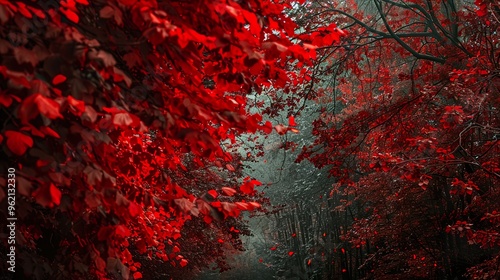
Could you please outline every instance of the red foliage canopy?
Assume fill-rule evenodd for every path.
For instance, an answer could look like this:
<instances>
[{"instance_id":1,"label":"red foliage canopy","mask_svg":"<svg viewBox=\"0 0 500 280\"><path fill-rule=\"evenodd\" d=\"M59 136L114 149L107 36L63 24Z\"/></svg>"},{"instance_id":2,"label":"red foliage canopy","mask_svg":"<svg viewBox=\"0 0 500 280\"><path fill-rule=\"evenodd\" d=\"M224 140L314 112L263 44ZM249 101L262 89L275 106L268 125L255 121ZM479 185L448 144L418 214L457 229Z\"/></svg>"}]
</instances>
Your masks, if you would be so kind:
<instances>
[{"instance_id":1,"label":"red foliage canopy","mask_svg":"<svg viewBox=\"0 0 500 280\"><path fill-rule=\"evenodd\" d=\"M226 140L235 143L235 137L242 133L269 132L270 123L262 124L260 115L246 112L246 93L261 92L264 87L282 88L300 83L310 75L304 70L298 75L286 68L293 61L309 65L315 56L314 44L329 44L334 37L316 34L291 41L297 26L283 11L292 7L287 1L136 1L122 0L108 1L63 0L59 1L18 2L0 1L0 99L2 159L1 169L16 168L17 191L21 196L17 201L18 233L17 244L23 272L27 275L46 273L67 278L84 277L89 272L100 277L119 271L123 278L141 278L140 265L131 255L136 252L182 267L191 264L180 243L198 233L198 244L210 236L238 236L238 231L228 232L229 225L239 225L236 219L240 212L261 207L254 199L256 180L238 181L238 158L219 144ZM210 233L185 232L188 222L197 223L203 219ZM223 250L213 249L199 265L205 265L221 254ZM6 176L1 177L0 201L5 198ZM211 226L211 221L229 218L233 219ZM330 34L338 34L333 24L329 30ZM36 258L37 268L27 259ZM223 176L232 177L228 186Z\"/></svg>"},{"instance_id":2,"label":"red foliage canopy","mask_svg":"<svg viewBox=\"0 0 500 280\"><path fill-rule=\"evenodd\" d=\"M314 123L315 145L304 148L300 159L307 158L318 167L328 167L331 175L338 179L331 196L341 196L350 212L354 213L353 226L344 236L356 248L355 255L361 249L368 255L363 266L373 278L385 278L390 273L394 279L441 278L463 277L467 267L473 279L494 279L498 277L500 221L498 217L500 194L500 114L499 101L500 42L498 37L500 8L495 1L476 1L477 7L454 1L429 1L423 0L403 1L377 0L358 8L352 0L344 6L331 7L327 1L311 6L321 18L335 18L338 23L346 26L349 36L341 43L327 48L325 54L330 56L328 66L324 65L321 71L330 82L333 78L335 87L315 89L318 99L324 106L319 118ZM456 233L465 238L461 239L450 233Z\"/></svg>"}]
</instances>

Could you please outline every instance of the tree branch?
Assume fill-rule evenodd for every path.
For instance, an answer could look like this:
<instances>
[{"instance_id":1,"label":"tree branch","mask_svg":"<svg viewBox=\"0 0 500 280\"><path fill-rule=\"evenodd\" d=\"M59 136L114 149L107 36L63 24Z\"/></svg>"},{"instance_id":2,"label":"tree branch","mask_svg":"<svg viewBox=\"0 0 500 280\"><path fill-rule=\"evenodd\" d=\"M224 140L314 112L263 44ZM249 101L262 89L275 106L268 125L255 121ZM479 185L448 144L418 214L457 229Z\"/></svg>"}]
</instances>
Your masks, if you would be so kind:
<instances>
[{"instance_id":1,"label":"tree branch","mask_svg":"<svg viewBox=\"0 0 500 280\"><path fill-rule=\"evenodd\" d=\"M375 0L375 4L383 22L389 33L392 37L394 39L406 50L412 54L415 58L420 59L428 60L436 62L442 64L445 62L445 59L437 57L431 55L423 54L419 53L412 48L403 41L392 29L388 23L385 15L382 9L381 2L382 1L388 1L386 0Z\"/></svg>"}]
</instances>

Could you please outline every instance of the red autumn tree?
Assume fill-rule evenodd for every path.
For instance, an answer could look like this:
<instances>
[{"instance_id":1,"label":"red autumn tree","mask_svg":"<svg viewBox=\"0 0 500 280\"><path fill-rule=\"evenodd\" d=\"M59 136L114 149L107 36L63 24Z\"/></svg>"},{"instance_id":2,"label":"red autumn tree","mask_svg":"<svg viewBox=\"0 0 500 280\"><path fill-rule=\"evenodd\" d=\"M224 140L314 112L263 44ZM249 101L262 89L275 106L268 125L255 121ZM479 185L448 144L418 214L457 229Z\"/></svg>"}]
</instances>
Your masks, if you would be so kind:
<instances>
[{"instance_id":1,"label":"red autumn tree","mask_svg":"<svg viewBox=\"0 0 500 280\"><path fill-rule=\"evenodd\" d=\"M475 1L475 5L453 1L408 1L374 0L376 1L310 2L304 9L312 10L314 16L300 21L306 31L321 22L333 19L349 34L342 43L325 48L322 55L324 63L318 65L314 79L317 85L312 94L323 106L321 115L314 123L315 144L304 149L300 159L307 158L318 167L326 167L337 180L332 193L345 199L344 209L352 216L353 226L343 237L352 243L351 257L362 251L363 264L359 267L367 272L365 276L381 279L441 279L468 276L474 279L498 279L499 244L500 226L498 216L500 196L500 147L499 36L499 5L493 1ZM350 279L358 272L345 268L344 275Z\"/></svg>"},{"instance_id":2,"label":"red autumn tree","mask_svg":"<svg viewBox=\"0 0 500 280\"><path fill-rule=\"evenodd\" d=\"M15 168L17 197L16 204L18 273L27 277L42 278L48 275L55 279L98 277L139 278L143 276L141 260L153 259L169 265L164 276L171 276L172 267L202 267L215 260L224 269L222 254L229 248L241 249L237 236L246 232L239 218L240 211L251 211L261 207L255 200L262 201L255 188L260 182L240 176L238 155L219 145L224 141L236 144L235 137L243 133L270 132L272 124L261 122L261 115L246 112L246 94L253 92L261 93L264 87L285 88L308 79L310 73L291 71L290 62L311 65L315 46L330 44L331 36L319 41L313 37L324 37L325 32L292 40L297 25L283 12L293 6L285 1L115 1L0 1L0 96L2 172L0 195L2 216L8 216L5 200L7 183L4 169ZM328 31L334 35L337 31L332 24Z\"/></svg>"}]
</instances>

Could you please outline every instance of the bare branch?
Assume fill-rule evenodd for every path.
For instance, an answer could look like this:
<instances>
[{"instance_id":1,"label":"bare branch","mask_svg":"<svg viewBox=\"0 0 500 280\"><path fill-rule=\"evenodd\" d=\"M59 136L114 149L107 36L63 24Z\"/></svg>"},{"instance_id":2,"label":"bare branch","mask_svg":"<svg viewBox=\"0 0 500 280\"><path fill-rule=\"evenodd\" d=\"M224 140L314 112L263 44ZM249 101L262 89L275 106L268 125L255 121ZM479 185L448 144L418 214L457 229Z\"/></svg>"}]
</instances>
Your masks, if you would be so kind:
<instances>
[{"instance_id":1,"label":"bare branch","mask_svg":"<svg viewBox=\"0 0 500 280\"><path fill-rule=\"evenodd\" d=\"M418 53L417 51L412 48L402 40L401 39L392 29L388 23L381 4L380 0L376 0L375 3L383 22L389 33L392 37L394 39L406 50L412 54L415 58L428 60L443 64L445 60L446 59L437 57L430 55Z\"/></svg>"}]
</instances>

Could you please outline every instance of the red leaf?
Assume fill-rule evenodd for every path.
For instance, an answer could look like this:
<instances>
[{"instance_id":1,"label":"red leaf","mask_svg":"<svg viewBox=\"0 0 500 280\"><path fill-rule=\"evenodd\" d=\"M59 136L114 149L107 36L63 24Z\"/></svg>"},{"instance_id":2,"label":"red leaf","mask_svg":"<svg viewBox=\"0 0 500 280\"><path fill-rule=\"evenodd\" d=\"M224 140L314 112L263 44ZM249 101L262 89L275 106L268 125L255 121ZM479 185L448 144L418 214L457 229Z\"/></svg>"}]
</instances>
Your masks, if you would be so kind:
<instances>
[{"instance_id":1,"label":"red leaf","mask_svg":"<svg viewBox=\"0 0 500 280\"><path fill-rule=\"evenodd\" d=\"M122 225L118 225L115 230L115 234L118 236L123 237L129 237L131 235L131 231L129 229Z\"/></svg>"},{"instance_id":2,"label":"red leaf","mask_svg":"<svg viewBox=\"0 0 500 280\"><path fill-rule=\"evenodd\" d=\"M3 93L5 92L0 92L0 105L1 105L5 107L10 107L13 101L12 97L10 95Z\"/></svg>"},{"instance_id":3,"label":"red leaf","mask_svg":"<svg viewBox=\"0 0 500 280\"><path fill-rule=\"evenodd\" d=\"M248 205L252 207L249 208L249 210L252 210L256 208L260 208L261 206L259 203L255 202L248 202Z\"/></svg>"},{"instance_id":4,"label":"red leaf","mask_svg":"<svg viewBox=\"0 0 500 280\"><path fill-rule=\"evenodd\" d=\"M71 10L62 8L59 10L71 21L75 23L77 23L79 22L79 18L77 14Z\"/></svg>"},{"instance_id":5,"label":"red leaf","mask_svg":"<svg viewBox=\"0 0 500 280\"><path fill-rule=\"evenodd\" d=\"M31 196L32 192L33 186L31 182L25 178L21 176L19 176L15 179L17 179L17 187L19 194L29 197Z\"/></svg>"},{"instance_id":6,"label":"red leaf","mask_svg":"<svg viewBox=\"0 0 500 280\"><path fill-rule=\"evenodd\" d=\"M239 233L240 231L239 230L234 228L235 227L231 227L230 230L232 232Z\"/></svg>"},{"instance_id":7,"label":"red leaf","mask_svg":"<svg viewBox=\"0 0 500 280\"><path fill-rule=\"evenodd\" d=\"M174 246L172 250L173 253L177 253L181 251L178 246Z\"/></svg>"},{"instance_id":8,"label":"red leaf","mask_svg":"<svg viewBox=\"0 0 500 280\"><path fill-rule=\"evenodd\" d=\"M6 143L8 148L15 154L19 156L20 156L24 155L27 149L32 147L33 145L33 139L30 137L22 133L15 131L6 131L5 134L7 141Z\"/></svg>"},{"instance_id":9,"label":"red leaf","mask_svg":"<svg viewBox=\"0 0 500 280\"><path fill-rule=\"evenodd\" d=\"M240 186L240 188L241 192L247 194L253 194L254 190L254 186L251 184L247 182Z\"/></svg>"},{"instance_id":10,"label":"red leaf","mask_svg":"<svg viewBox=\"0 0 500 280\"><path fill-rule=\"evenodd\" d=\"M67 97L67 99L68 103L75 114L75 115L80 116L85 112L85 104L83 101L75 99L71 95Z\"/></svg>"},{"instance_id":11,"label":"red leaf","mask_svg":"<svg viewBox=\"0 0 500 280\"><path fill-rule=\"evenodd\" d=\"M289 126L295 126L298 124L296 124L294 116L290 116L289 119Z\"/></svg>"},{"instance_id":12,"label":"red leaf","mask_svg":"<svg viewBox=\"0 0 500 280\"><path fill-rule=\"evenodd\" d=\"M238 192L235 189L227 187L222 187L222 191L228 196L232 196Z\"/></svg>"},{"instance_id":13,"label":"red leaf","mask_svg":"<svg viewBox=\"0 0 500 280\"><path fill-rule=\"evenodd\" d=\"M18 4L18 9L19 13L26 17L26 18L30 18L31 20L32 16L32 15L27 8L26 4L25 4L21 2L16 3Z\"/></svg>"},{"instance_id":14,"label":"red leaf","mask_svg":"<svg viewBox=\"0 0 500 280\"><path fill-rule=\"evenodd\" d=\"M174 199L175 204L177 204L182 211L188 212L194 207L194 203L185 198L180 198L178 199Z\"/></svg>"},{"instance_id":15,"label":"red leaf","mask_svg":"<svg viewBox=\"0 0 500 280\"><path fill-rule=\"evenodd\" d=\"M101 18L110 18L114 15L114 11L113 7L109 6L106 6L100 10L99 14Z\"/></svg>"},{"instance_id":16,"label":"red leaf","mask_svg":"<svg viewBox=\"0 0 500 280\"><path fill-rule=\"evenodd\" d=\"M106 267L106 263L101 257L97 257L95 260L95 262L96 266L99 271L104 272Z\"/></svg>"},{"instance_id":17,"label":"red leaf","mask_svg":"<svg viewBox=\"0 0 500 280\"><path fill-rule=\"evenodd\" d=\"M229 171L234 172L235 170L236 169L232 166L234 165L228 164L226 164L226 167Z\"/></svg>"},{"instance_id":18,"label":"red leaf","mask_svg":"<svg viewBox=\"0 0 500 280\"><path fill-rule=\"evenodd\" d=\"M267 134L271 133L273 128L272 123L270 121L266 121L266 123L262 126L261 127L262 131L263 131Z\"/></svg>"},{"instance_id":19,"label":"red leaf","mask_svg":"<svg viewBox=\"0 0 500 280\"><path fill-rule=\"evenodd\" d=\"M482 0L475 0L475 5L479 7L479 10L476 11L476 13L479 17L483 17L483 16L487 15L487 6L486 1Z\"/></svg>"},{"instance_id":20,"label":"red leaf","mask_svg":"<svg viewBox=\"0 0 500 280\"><path fill-rule=\"evenodd\" d=\"M117 113L113 118L113 123L118 126L127 126L131 124L132 124L133 120L132 119L128 113Z\"/></svg>"},{"instance_id":21,"label":"red leaf","mask_svg":"<svg viewBox=\"0 0 500 280\"><path fill-rule=\"evenodd\" d=\"M294 252L293 251L289 251L288 254L289 256L293 256L294 254Z\"/></svg>"},{"instance_id":22,"label":"red leaf","mask_svg":"<svg viewBox=\"0 0 500 280\"><path fill-rule=\"evenodd\" d=\"M62 194L60 190L57 188L51 183L50 185L45 184L40 187L36 190L32 194L35 199L37 203L45 207L52 207L60 204Z\"/></svg>"},{"instance_id":23,"label":"red leaf","mask_svg":"<svg viewBox=\"0 0 500 280\"><path fill-rule=\"evenodd\" d=\"M139 55L135 52L131 52L126 54L122 57L125 62L126 62L128 67L131 68L135 67L136 66L142 66L144 62Z\"/></svg>"},{"instance_id":24,"label":"red leaf","mask_svg":"<svg viewBox=\"0 0 500 280\"><path fill-rule=\"evenodd\" d=\"M237 206L233 203L225 202L221 202L221 204L223 211L226 211L223 213L227 213L228 216L236 217L239 216L240 212L240 211Z\"/></svg>"},{"instance_id":25,"label":"red leaf","mask_svg":"<svg viewBox=\"0 0 500 280\"><path fill-rule=\"evenodd\" d=\"M34 94L24 99L19 108L18 112L18 116L22 123L27 123L32 119L36 118L39 113L39 111L36 103L35 102L36 98L41 94Z\"/></svg>"},{"instance_id":26,"label":"red leaf","mask_svg":"<svg viewBox=\"0 0 500 280\"><path fill-rule=\"evenodd\" d=\"M211 224L213 220L211 217L212 216L206 215L205 215L203 219L206 224Z\"/></svg>"},{"instance_id":27,"label":"red leaf","mask_svg":"<svg viewBox=\"0 0 500 280\"><path fill-rule=\"evenodd\" d=\"M217 191L213 190L209 190L208 193L210 195L214 198L216 198L218 195Z\"/></svg>"},{"instance_id":28,"label":"red leaf","mask_svg":"<svg viewBox=\"0 0 500 280\"><path fill-rule=\"evenodd\" d=\"M250 182L256 186L260 186L263 184L259 181L254 179L250 181Z\"/></svg>"},{"instance_id":29,"label":"red leaf","mask_svg":"<svg viewBox=\"0 0 500 280\"><path fill-rule=\"evenodd\" d=\"M274 246L270 248L271 251L275 251L277 249L277 245Z\"/></svg>"},{"instance_id":30,"label":"red leaf","mask_svg":"<svg viewBox=\"0 0 500 280\"><path fill-rule=\"evenodd\" d=\"M249 210L249 205L247 203L241 202L235 202L235 206L236 205L238 209L243 210Z\"/></svg>"},{"instance_id":31,"label":"red leaf","mask_svg":"<svg viewBox=\"0 0 500 280\"><path fill-rule=\"evenodd\" d=\"M34 8L35 7L27 6L29 10L33 12L33 14L34 14L38 17L42 19L45 19L45 15L42 11L42 10Z\"/></svg>"},{"instance_id":32,"label":"red leaf","mask_svg":"<svg viewBox=\"0 0 500 280\"><path fill-rule=\"evenodd\" d=\"M66 81L66 76L59 74L57 75L53 78L52 83L53 85L57 85L62 83Z\"/></svg>"},{"instance_id":33,"label":"red leaf","mask_svg":"<svg viewBox=\"0 0 500 280\"><path fill-rule=\"evenodd\" d=\"M97 234L97 237L99 241L103 241L108 239L114 231L114 228L111 226L105 226L100 228Z\"/></svg>"},{"instance_id":34,"label":"red leaf","mask_svg":"<svg viewBox=\"0 0 500 280\"><path fill-rule=\"evenodd\" d=\"M33 66L35 66L39 63L40 59L36 53L28 49L22 47L18 47L14 49L14 55L17 61L21 64L25 63L29 63Z\"/></svg>"},{"instance_id":35,"label":"red leaf","mask_svg":"<svg viewBox=\"0 0 500 280\"><path fill-rule=\"evenodd\" d=\"M102 110L108 113L115 114L122 112L122 111L115 107L103 107Z\"/></svg>"},{"instance_id":36,"label":"red leaf","mask_svg":"<svg viewBox=\"0 0 500 280\"><path fill-rule=\"evenodd\" d=\"M100 60L104 65L106 67L113 66L116 64L116 60L114 59L113 55L107 52L100 50L102 51L98 51L96 54L91 57L96 60Z\"/></svg>"},{"instance_id":37,"label":"red leaf","mask_svg":"<svg viewBox=\"0 0 500 280\"><path fill-rule=\"evenodd\" d=\"M52 184L50 186L50 193L52 200L52 201L55 205L59 205L61 200L62 195L61 191Z\"/></svg>"},{"instance_id":38,"label":"red leaf","mask_svg":"<svg viewBox=\"0 0 500 280\"><path fill-rule=\"evenodd\" d=\"M51 136L55 138L60 138L60 135L55 131L51 128L47 126L43 126L39 128L40 131L46 135Z\"/></svg>"},{"instance_id":39,"label":"red leaf","mask_svg":"<svg viewBox=\"0 0 500 280\"><path fill-rule=\"evenodd\" d=\"M280 124L278 125L277 125L274 127L277 132L279 135L283 135L285 134L287 130L286 127Z\"/></svg>"},{"instance_id":40,"label":"red leaf","mask_svg":"<svg viewBox=\"0 0 500 280\"><path fill-rule=\"evenodd\" d=\"M133 274L133 278L135 279L139 279L143 277L141 273L140 272L136 272Z\"/></svg>"},{"instance_id":41,"label":"red leaf","mask_svg":"<svg viewBox=\"0 0 500 280\"><path fill-rule=\"evenodd\" d=\"M185 267L188 263L189 262L185 259L182 259L180 262L181 267Z\"/></svg>"},{"instance_id":42,"label":"red leaf","mask_svg":"<svg viewBox=\"0 0 500 280\"><path fill-rule=\"evenodd\" d=\"M31 125L29 125L21 128L21 131L30 131L31 135L39 137L44 138L46 135L40 131L40 130L35 127Z\"/></svg>"},{"instance_id":43,"label":"red leaf","mask_svg":"<svg viewBox=\"0 0 500 280\"><path fill-rule=\"evenodd\" d=\"M129 205L128 210L131 216L134 217L138 216L142 211L141 210L141 209L136 203L132 202Z\"/></svg>"},{"instance_id":44,"label":"red leaf","mask_svg":"<svg viewBox=\"0 0 500 280\"><path fill-rule=\"evenodd\" d=\"M139 240L137 240L135 245L136 245L137 248L139 253L144 254L147 250L146 244L143 239L142 241L141 239Z\"/></svg>"},{"instance_id":45,"label":"red leaf","mask_svg":"<svg viewBox=\"0 0 500 280\"><path fill-rule=\"evenodd\" d=\"M95 186L97 183L102 181L103 175L102 170L91 168L93 167L87 166L83 171L83 173L87 175L87 183L92 186Z\"/></svg>"},{"instance_id":46,"label":"red leaf","mask_svg":"<svg viewBox=\"0 0 500 280\"><path fill-rule=\"evenodd\" d=\"M82 115L82 120L86 120L92 123L94 123L97 119L98 116L96 111L90 106L85 106L85 110L83 114Z\"/></svg>"},{"instance_id":47,"label":"red leaf","mask_svg":"<svg viewBox=\"0 0 500 280\"><path fill-rule=\"evenodd\" d=\"M211 206L208 203L201 199L197 199L199 200L196 200L197 207L201 213L205 215L209 215L211 210L212 210Z\"/></svg>"},{"instance_id":48,"label":"red leaf","mask_svg":"<svg viewBox=\"0 0 500 280\"><path fill-rule=\"evenodd\" d=\"M245 193L246 194L252 194L256 191L254 191L254 187L257 185L262 185L262 183L257 180L249 180L251 181L247 181L242 185L240 187L241 192Z\"/></svg>"},{"instance_id":49,"label":"red leaf","mask_svg":"<svg viewBox=\"0 0 500 280\"><path fill-rule=\"evenodd\" d=\"M44 115L48 118L51 119L62 118L62 116L59 112L60 108L60 104L51 99L43 96L41 94L37 94L37 95L34 100L34 101L37 106L40 113Z\"/></svg>"}]
</instances>

